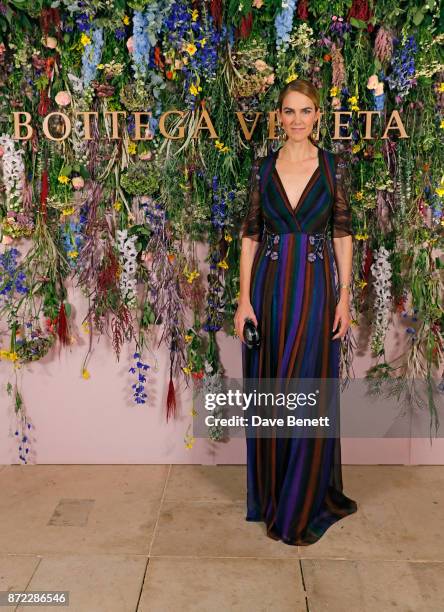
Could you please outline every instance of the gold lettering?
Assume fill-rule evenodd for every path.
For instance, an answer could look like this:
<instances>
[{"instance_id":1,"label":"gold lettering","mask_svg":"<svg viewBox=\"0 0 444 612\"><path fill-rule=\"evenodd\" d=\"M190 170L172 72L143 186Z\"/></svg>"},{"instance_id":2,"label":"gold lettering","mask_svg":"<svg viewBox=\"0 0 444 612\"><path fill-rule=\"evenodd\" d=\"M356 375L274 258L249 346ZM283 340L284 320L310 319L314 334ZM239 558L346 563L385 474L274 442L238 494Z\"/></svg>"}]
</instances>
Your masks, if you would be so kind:
<instances>
[{"instance_id":1,"label":"gold lettering","mask_svg":"<svg viewBox=\"0 0 444 612\"><path fill-rule=\"evenodd\" d=\"M119 125L118 116L122 114L125 118L126 116L126 111L105 111L104 114L105 119L107 117L106 116L110 115L112 119L112 132L111 139L121 140L121 136L119 136Z\"/></svg>"},{"instance_id":2,"label":"gold lettering","mask_svg":"<svg viewBox=\"0 0 444 612\"><path fill-rule=\"evenodd\" d=\"M171 135L166 131L165 122L168 117L173 114L178 114L182 119L186 113L182 111L176 110L172 110L162 114L159 121L159 129L161 133L165 138L170 139L180 139L184 137L185 130L183 125L178 126L179 135L175 136Z\"/></svg>"},{"instance_id":3,"label":"gold lettering","mask_svg":"<svg viewBox=\"0 0 444 612\"><path fill-rule=\"evenodd\" d=\"M83 115L84 129L85 134L83 140L90 140L92 139L91 132L91 126L90 122L91 120L91 116L95 116L98 117L98 112L92 111L76 111L75 115Z\"/></svg>"},{"instance_id":4,"label":"gold lettering","mask_svg":"<svg viewBox=\"0 0 444 612\"><path fill-rule=\"evenodd\" d=\"M372 128L372 123L373 115L375 114L379 115L382 111L359 111L357 116L362 115L362 114L366 116L365 121L366 130L363 139L372 139L372 134L371 136Z\"/></svg>"},{"instance_id":5,"label":"gold lettering","mask_svg":"<svg viewBox=\"0 0 444 612\"><path fill-rule=\"evenodd\" d=\"M28 112L13 112L14 122L14 139L19 140L24 140L26 141L33 137L33 129L30 124L31 118L31 114ZM21 127L26 127L27 132L25 136L21 136ZM23 122L20 121L20 115L25 115L25 121Z\"/></svg>"},{"instance_id":6,"label":"gold lettering","mask_svg":"<svg viewBox=\"0 0 444 612\"><path fill-rule=\"evenodd\" d=\"M278 139L280 134L276 134L277 116L277 112L275 111L271 111L269 112L268 113L268 135L267 139L273 139L271 140Z\"/></svg>"},{"instance_id":7,"label":"gold lettering","mask_svg":"<svg viewBox=\"0 0 444 612\"><path fill-rule=\"evenodd\" d=\"M344 114L351 116L353 111L334 111L335 120L334 127L334 133L333 140L339 139L343 140L347 140L351 139L351 135L347 136L340 136L339 131L341 127L348 128L350 124L344 124L340 123L341 115Z\"/></svg>"},{"instance_id":8,"label":"gold lettering","mask_svg":"<svg viewBox=\"0 0 444 612\"><path fill-rule=\"evenodd\" d=\"M244 116L244 112L236 111L236 115L240 124L243 133L247 141L251 140L257 124L258 119L262 114L262 112L256 112L254 121L251 129L249 132Z\"/></svg>"},{"instance_id":9,"label":"gold lettering","mask_svg":"<svg viewBox=\"0 0 444 612\"><path fill-rule=\"evenodd\" d=\"M141 122L141 116L144 115L151 117L152 115L151 111L146 112L134 112L135 122L135 133L134 140L152 140L153 136L149 129L149 123L147 124ZM145 128L144 137L142 137L141 132L141 128Z\"/></svg>"},{"instance_id":10,"label":"gold lettering","mask_svg":"<svg viewBox=\"0 0 444 612\"><path fill-rule=\"evenodd\" d=\"M42 128L45 135L50 140L59 142L63 141L70 135L71 131L71 122L68 116L61 112L52 112L45 116L43 121ZM59 137L54 136L50 133L49 128L49 123L51 118L57 116L63 120L65 128L63 134Z\"/></svg>"},{"instance_id":11,"label":"gold lettering","mask_svg":"<svg viewBox=\"0 0 444 612\"><path fill-rule=\"evenodd\" d=\"M199 135L198 132L203 129L206 129L210 131L210 138L217 139L218 137L217 133L211 121L210 117L206 108L203 108L201 116L199 118L196 128L192 137L194 139L198 138ZM204 119L206 125L201 126Z\"/></svg>"},{"instance_id":12,"label":"gold lettering","mask_svg":"<svg viewBox=\"0 0 444 612\"><path fill-rule=\"evenodd\" d=\"M382 135L383 140L388 138L387 133L390 130L399 130L400 134L400 138L409 138L406 132L399 114L398 110L393 110L390 117L389 121L383 136ZM394 126L391 125L392 119L393 118L396 125Z\"/></svg>"}]
</instances>

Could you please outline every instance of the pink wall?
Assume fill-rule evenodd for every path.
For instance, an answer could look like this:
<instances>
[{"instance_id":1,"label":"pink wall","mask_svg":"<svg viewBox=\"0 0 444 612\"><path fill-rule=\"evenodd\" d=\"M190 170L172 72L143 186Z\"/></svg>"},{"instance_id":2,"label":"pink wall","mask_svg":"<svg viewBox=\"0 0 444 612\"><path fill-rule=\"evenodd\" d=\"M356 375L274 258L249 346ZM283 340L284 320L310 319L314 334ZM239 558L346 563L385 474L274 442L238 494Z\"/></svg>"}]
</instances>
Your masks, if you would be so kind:
<instances>
[{"instance_id":1,"label":"pink wall","mask_svg":"<svg viewBox=\"0 0 444 612\"><path fill-rule=\"evenodd\" d=\"M164 346L155 353L158 361L156 369L153 356L144 355L144 359L151 367L147 386L148 404L141 405L134 404L131 397L133 377L128 371L132 361L133 347L125 346L118 364L109 341L105 336L96 345L88 368L92 377L85 381L81 376L81 367L87 348L87 336L80 327L87 306L77 291L68 286L68 300L73 304L77 326L74 332L76 344L39 362L22 367L18 373L27 413L34 425L31 462L43 464L114 464L185 463L209 464L245 462L245 439L234 439L227 443L214 443L208 440L197 439L192 449L185 448L184 438L188 425L192 423L191 408L191 393L181 380L177 394L180 414L177 420L166 423L165 410L169 360ZM431 448L428 439L370 439L342 439L342 463L355 464L377 464L381 463L410 464L444 464L444 445L442 439L435 439ZM0 464L19 463L16 440L14 434L16 423L14 413L5 391L6 381L13 380L11 363L0 361ZM222 332L218 333L221 358L228 377L241 378L241 350L239 340L231 338ZM405 334L396 317L397 325L391 328L387 345L391 347L389 358L399 353ZM359 350L355 357L354 366L356 377L362 376L371 361L367 350ZM0 347L7 347L7 336L1 335ZM206 266L202 263L202 276L206 278Z\"/></svg>"}]
</instances>

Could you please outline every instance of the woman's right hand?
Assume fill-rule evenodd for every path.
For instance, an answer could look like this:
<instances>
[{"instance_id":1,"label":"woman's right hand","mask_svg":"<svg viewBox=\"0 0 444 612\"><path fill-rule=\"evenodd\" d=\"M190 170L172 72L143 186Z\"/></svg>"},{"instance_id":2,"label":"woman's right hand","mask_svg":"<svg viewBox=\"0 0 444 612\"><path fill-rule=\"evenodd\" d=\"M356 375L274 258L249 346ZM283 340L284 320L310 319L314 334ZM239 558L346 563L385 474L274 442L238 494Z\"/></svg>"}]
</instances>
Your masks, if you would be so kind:
<instances>
[{"instance_id":1,"label":"woman's right hand","mask_svg":"<svg viewBox=\"0 0 444 612\"><path fill-rule=\"evenodd\" d=\"M252 306L249 301L247 302L239 302L234 318L235 328L237 335L243 343L244 341L243 332L243 328L245 323L245 319L249 318L253 321L256 326L258 325L257 319Z\"/></svg>"}]
</instances>

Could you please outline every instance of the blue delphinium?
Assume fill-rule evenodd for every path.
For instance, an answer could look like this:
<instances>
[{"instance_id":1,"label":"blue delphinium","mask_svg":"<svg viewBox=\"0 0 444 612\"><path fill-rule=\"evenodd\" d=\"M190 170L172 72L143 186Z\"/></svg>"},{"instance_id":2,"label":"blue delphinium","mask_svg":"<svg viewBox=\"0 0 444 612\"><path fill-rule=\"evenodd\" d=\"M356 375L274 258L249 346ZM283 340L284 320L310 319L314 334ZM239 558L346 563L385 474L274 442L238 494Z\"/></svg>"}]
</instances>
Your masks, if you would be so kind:
<instances>
[{"instance_id":1,"label":"blue delphinium","mask_svg":"<svg viewBox=\"0 0 444 612\"><path fill-rule=\"evenodd\" d=\"M148 22L147 17L142 11L135 11L133 17L133 29L134 45L133 60L135 68L135 72L137 76L142 76L146 74L147 65L149 53L149 44L147 28L148 28Z\"/></svg>"},{"instance_id":2,"label":"blue delphinium","mask_svg":"<svg viewBox=\"0 0 444 612\"><path fill-rule=\"evenodd\" d=\"M151 367L147 364L143 363L141 360L141 355L137 352L132 356L135 360L135 364L128 371L133 374L137 374L137 383L132 384L132 388L134 391L133 396L135 403L140 404L146 404L145 400L147 397L145 390L144 384L146 381L146 377L144 373Z\"/></svg>"},{"instance_id":3,"label":"blue delphinium","mask_svg":"<svg viewBox=\"0 0 444 612\"><path fill-rule=\"evenodd\" d=\"M232 201L235 196L234 192L226 189L219 185L218 177L214 175L212 182L212 191L213 195L212 198L211 221L214 228L223 230L227 221L227 215L228 209L227 200Z\"/></svg>"},{"instance_id":4,"label":"blue delphinium","mask_svg":"<svg viewBox=\"0 0 444 612\"><path fill-rule=\"evenodd\" d=\"M276 14L275 18L276 40L276 46L277 50L281 50L287 46L292 28L294 14L297 4L297 0L283 0L281 11Z\"/></svg>"},{"instance_id":5,"label":"blue delphinium","mask_svg":"<svg viewBox=\"0 0 444 612\"><path fill-rule=\"evenodd\" d=\"M19 265L17 260L20 253L16 248L10 248L0 255L0 295L3 302L11 302L16 291L19 294L26 294L29 290L26 284L26 277L23 271L19 269Z\"/></svg>"},{"instance_id":6,"label":"blue delphinium","mask_svg":"<svg viewBox=\"0 0 444 612\"><path fill-rule=\"evenodd\" d=\"M220 33L214 26L214 22L211 15L205 15L204 19L200 14L193 19L193 15L186 0L175 0L163 23L163 30L170 45L182 55L184 43L194 44L196 50L187 57L188 61L181 69L184 79L184 99L187 107L194 110L199 102L199 94L189 90L193 85L197 87L202 82L208 83L215 78L218 64L218 51L221 41L230 36L224 25Z\"/></svg>"},{"instance_id":7,"label":"blue delphinium","mask_svg":"<svg viewBox=\"0 0 444 612\"><path fill-rule=\"evenodd\" d=\"M85 45L82 57L82 79L84 88L88 87L92 80L95 78L98 64L100 63L104 41L103 38L103 28L96 28L92 33L91 37L92 37L91 43Z\"/></svg>"},{"instance_id":8,"label":"blue delphinium","mask_svg":"<svg viewBox=\"0 0 444 612\"><path fill-rule=\"evenodd\" d=\"M411 88L418 82L414 77L415 71L415 55L418 49L414 36L410 35L404 44L398 46L393 55L391 61L392 72L387 77L387 81L391 90L395 90L397 94L395 99L399 103L407 96ZM396 38L396 43L400 42Z\"/></svg>"}]
</instances>

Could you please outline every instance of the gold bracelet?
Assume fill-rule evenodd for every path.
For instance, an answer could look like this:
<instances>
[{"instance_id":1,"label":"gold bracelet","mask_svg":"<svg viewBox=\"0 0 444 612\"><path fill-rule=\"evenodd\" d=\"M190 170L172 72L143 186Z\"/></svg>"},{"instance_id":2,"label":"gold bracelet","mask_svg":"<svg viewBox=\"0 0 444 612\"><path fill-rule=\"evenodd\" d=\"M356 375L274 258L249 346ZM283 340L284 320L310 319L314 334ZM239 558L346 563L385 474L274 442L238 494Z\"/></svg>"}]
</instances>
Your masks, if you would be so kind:
<instances>
[{"instance_id":1,"label":"gold bracelet","mask_svg":"<svg viewBox=\"0 0 444 612\"><path fill-rule=\"evenodd\" d=\"M350 288L350 284L344 283L340 283L339 286L341 288L348 288L346 289Z\"/></svg>"}]
</instances>

